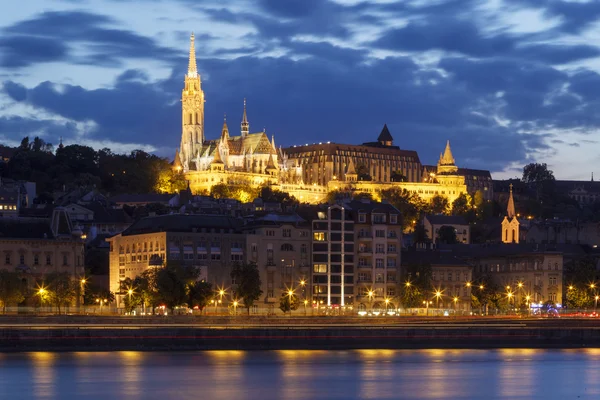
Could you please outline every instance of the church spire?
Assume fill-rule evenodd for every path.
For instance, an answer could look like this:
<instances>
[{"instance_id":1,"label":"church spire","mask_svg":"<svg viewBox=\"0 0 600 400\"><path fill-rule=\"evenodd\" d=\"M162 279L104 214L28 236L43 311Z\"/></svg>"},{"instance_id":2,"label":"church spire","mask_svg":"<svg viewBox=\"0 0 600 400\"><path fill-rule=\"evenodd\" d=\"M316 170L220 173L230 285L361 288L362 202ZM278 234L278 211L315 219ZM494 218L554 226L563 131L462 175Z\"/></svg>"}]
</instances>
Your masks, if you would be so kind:
<instances>
[{"instance_id":1,"label":"church spire","mask_svg":"<svg viewBox=\"0 0 600 400\"><path fill-rule=\"evenodd\" d=\"M195 39L194 34L192 31L190 38L189 62L188 65L188 72L187 76L190 77L196 77L197 75L196 55L195 52Z\"/></svg>"},{"instance_id":2,"label":"church spire","mask_svg":"<svg viewBox=\"0 0 600 400\"><path fill-rule=\"evenodd\" d=\"M224 121L223 125L222 130L221 140L225 140L225 141L229 140L229 135L228 128L226 120L226 113L224 116Z\"/></svg>"},{"instance_id":3,"label":"church spire","mask_svg":"<svg viewBox=\"0 0 600 400\"><path fill-rule=\"evenodd\" d=\"M513 196L513 187L512 182L509 186L509 196L507 208L507 215L509 219L510 219L514 218L516 214Z\"/></svg>"},{"instance_id":4,"label":"church spire","mask_svg":"<svg viewBox=\"0 0 600 400\"><path fill-rule=\"evenodd\" d=\"M246 97L245 99L244 97L243 116L241 124L241 136L244 137L248 135L249 133L249 123L247 118L246 103Z\"/></svg>"},{"instance_id":5,"label":"church spire","mask_svg":"<svg viewBox=\"0 0 600 400\"><path fill-rule=\"evenodd\" d=\"M454 165L455 163L454 157L453 157L451 149L449 140L448 139L444 153L441 159L441 163L444 165Z\"/></svg>"}]
</instances>

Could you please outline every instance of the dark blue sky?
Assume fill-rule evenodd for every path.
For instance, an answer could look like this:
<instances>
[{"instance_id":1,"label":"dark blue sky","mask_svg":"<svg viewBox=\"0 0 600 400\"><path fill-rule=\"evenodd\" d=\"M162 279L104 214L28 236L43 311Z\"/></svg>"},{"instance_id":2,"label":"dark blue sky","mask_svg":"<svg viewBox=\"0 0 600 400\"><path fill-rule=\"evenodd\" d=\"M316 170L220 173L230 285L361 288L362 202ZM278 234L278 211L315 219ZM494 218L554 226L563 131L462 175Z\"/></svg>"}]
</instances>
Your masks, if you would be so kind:
<instances>
[{"instance_id":1,"label":"dark blue sky","mask_svg":"<svg viewBox=\"0 0 600 400\"><path fill-rule=\"evenodd\" d=\"M399 147L418 151L423 163L434 163L449 138L459 166L490 169L496 178L518 176L523 165L531 161L547 162L560 179L588 179L600 159L598 132L600 124L600 48L596 45L600 36L600 3L595 1L471 0L358 1L354 0L201 0L54 0L28 0L26 8L5 0L0 6L0 142L14 146L24 135L38 135L55 145L61 135L66 143L82 143L119 152L140 148L171 157L180 139L180 95L186 70L189 32L196 34L198 64L206 97L206 137L217 138L226 112L231 132L238 130L243 98L247 98L251 130L275 135L276 143L283 146L324 141L359 143L374 140L386 122Z\"/></svg>"}]
</instances>

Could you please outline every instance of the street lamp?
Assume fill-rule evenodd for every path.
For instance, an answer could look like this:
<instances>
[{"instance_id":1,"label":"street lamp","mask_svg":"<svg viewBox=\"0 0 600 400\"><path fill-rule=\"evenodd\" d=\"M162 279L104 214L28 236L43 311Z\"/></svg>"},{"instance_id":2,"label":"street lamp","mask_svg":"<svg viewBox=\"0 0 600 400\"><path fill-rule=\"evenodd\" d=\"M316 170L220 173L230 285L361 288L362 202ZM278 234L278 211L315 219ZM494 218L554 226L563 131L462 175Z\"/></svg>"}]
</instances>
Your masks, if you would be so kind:
<instances>
[{"instance_id":1,"label":"street lamp","mask_svg":"<svg viewBox=\"0 0 600 400\"><path fill-rule=\"evenodd\" d=\"M509 310L510 310L510 306L511 300L513 296L513 293L509 291L507 294L509 306Z\"/></svg>"},{"instance_id":2,"label":"street lamp","mask_svg":"<svg viewBox=\"0 0 600 400\"><path fill-rule=\"evenodd\" d=\"M289 308L290 316L291 318L292 312L292 297L294 293L292 289L288 290Z\"/></svg>"},{"instance_id":3,"label":"street lamp","mask_svg":"<svg viewBox=\"0 0 600 400\"><path fill-rule=\"evenodd\" d=\"M374 295L374 294L373 290L369 290L367 293L368 297L369 297L369 301L371 312L372 314L373 310L372 303Z\"/></svg>"},{"instance_id":4,"label":"street lamp","mask_svg":"<svg viewBox=\"0 0 600 400\"><path fill-rule=\"evenodd\" d=\"M600 298L600 296L596 295L595 298L595 312L597 308L598 301Z\"/></svg>"},{"instance_id":5,"label":"street lamp","mask_svg":"<svg viewBox=\"0 0 600 400\"><path fill-rule=\"evenodd\" d=\"M308 300L304 299L303 304L304 302L304 314L306 317L307 313L307 308Z\"/></svg>"},{"instance_id":6,"label":"street lamp","mask_svg":"<svg viewBox=\"0 0 600 400\"><path fill-rule=\"evenodd\" d=\"M234 316L237 315L237 310L238 302L236 299L233 303L234 309Z\"/></svg>"},{"instance_id":7,"label":"street lamp","mask_svg":"<svg viewBox=\"0 0 600 400\"><path fill-rule=\"evenodd\" d=\"M426 306L426 316L428 316L428 311L429 305L433 302L431 301L423 301L423 304L427 305Z\"/></svg>"},{"instance_id":8,"label":"street lamp","mask_svg":"<svg viewBox=\"0 0 600 400\"><path fill-rule=\"evenodd\" d=\"M457 304L459 300L460 299L456 296L454 296L453 300L454 304L455 312L456 315L457 308Z\"/></svg>"},{"instance_id":9,"label":"street lamp","mask_svg":"<svg viewBox=\"0 0 600 400\"><path fill-rule=\"evenodd\" d=\"M388 313L388 306L390 302L390 300L391 299L387 298L384 300L386 307L386 316Z\"/></svg>"},{"instance_id":10,"label":"street lamp","mask_svg":"<svg viewBox=\"0 0 600 400\"><path fill-rule=\"evenodd\" d=\"M529 316L530 308L530 301L531 297L530 295L526 295L525 300L526 298L527 311Z\"/></svg>"},{"instance_id":11,"label":"street lamp","mask_svg":"<svg viewBox=\"0 0 600 400\"><path fill-rule=\"evenodd\" d=\"M438 289L435 293L436 301L436 308L439 308L439 301L442 296L442 292L439 290Z\"/></svg>"}]
</instances>

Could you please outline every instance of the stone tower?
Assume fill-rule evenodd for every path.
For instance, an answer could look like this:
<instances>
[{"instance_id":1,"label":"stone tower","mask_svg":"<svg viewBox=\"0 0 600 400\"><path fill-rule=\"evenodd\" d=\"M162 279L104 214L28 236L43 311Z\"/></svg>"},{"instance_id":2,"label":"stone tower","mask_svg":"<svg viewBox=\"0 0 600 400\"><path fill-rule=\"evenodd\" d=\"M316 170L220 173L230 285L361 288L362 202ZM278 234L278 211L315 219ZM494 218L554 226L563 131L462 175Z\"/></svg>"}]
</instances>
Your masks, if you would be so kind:
<instances>
[{"instance_id":1,"label":"stone tower","mask_svg":"<svg viewBox=\"0 0 600 400\"><path fill-rule=\"evenodd\" d=\"M510 188L509 197L507 208L507 214L504 218L502 222L502 243L519 243L519 222L517 218L515 208L512 188L514 187L511 183L509 187Z\"/></svg>"},{"instance_id":2,"label":"stone tower","mask_svg":"<svg viewBox=\"0 0 600 400\"><path fill-rule=\"evenodd\" d=\"M188 70L184 80L184 87L181 100L182 104L182 135L179 156L184 172L188 171L190 166L190 162L196 157L204 141L204 93L201 88L201 81L200 76L197 71L194 34L192 33L190 39L190 46Z\"/></svg>"}]
</instances>

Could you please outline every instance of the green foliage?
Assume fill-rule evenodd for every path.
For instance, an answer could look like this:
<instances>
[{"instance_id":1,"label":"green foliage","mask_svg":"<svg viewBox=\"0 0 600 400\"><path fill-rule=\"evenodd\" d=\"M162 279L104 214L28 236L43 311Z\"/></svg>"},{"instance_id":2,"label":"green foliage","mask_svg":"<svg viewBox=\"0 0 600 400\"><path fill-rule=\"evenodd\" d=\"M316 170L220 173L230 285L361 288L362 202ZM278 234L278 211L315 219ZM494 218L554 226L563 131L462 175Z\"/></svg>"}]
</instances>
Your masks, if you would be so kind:
<instances>
[{"instance_id":1,"label":"green foliage","mask_svg":"<svg viewBox=\"0 0 600 400\"><path fill-rule=\"evenodd\" d=\"M201 312L208 304L210 300L213 296L212 284L211 284L203 280L194 282L188 286L188 302L187 300L188 307L193 308L197 306Z\"/></svg>"},{"instance_id":2,"label":"green foliage","mask_svg":"<svg viewBox=\"0 0 600 400\"><path fill-rule=\"evenodd\" d=\"M462 216L467 218L472 211L473 207L472 206L472 201L471 196L465 193L461 193L452 203L452 209L451 214L457 216Z\"/></svg>"},{"instance_id":3,"label":"green foliage","mask_svg":"<svg viewBox=\"0 0 600 400\"><path fill-rule=\"evenodd\" d=\"M271 202L280 203L284 206L293 205L299 204L298 200L293 196L286 192L281 191L272 189L270 186L263 186L260 190L258 196L265 202Z\"/></svg>"},{"instance_id":4,"label":"green foliage","mask_svg":"<svg viewBox=\"0 0 600 400\"><path fill-rule=\"evenodd\" d=\"M70 305L75 301L78 294L79 286L79 282L74 281L68 272L54 272L47 275L44 280L47 292L48 292L48 299L50 303L57 307L58 313L61 314L61 306L66 307Z\"/></svg>"},{"instance_id":5,"label":"green foliage","mask_svg":"<svg viewBox=\"0 0 600 400\"><path fill-rule=\"evenodd\" d=\"M250 309L255 301L259 299L263 292L261 289L261 282L259 272L256 263L251 262L249 263L238 263L234 264L231 274L232 279L237 283L234 290L234 294L239 300L240 298L250 315Z\"/></svg>"},{"instance_id":6,"label":"green foliage","mask_svg":"<svg viewBox=\"0 0 600 400\"><path fill-rule=\"evenodd\" d=\"M428 232L423 223L417 223L415 226L413 234L413 239L414 243L422 243L429 242L428 233Z\"/></svg>"},{"instance_id":7,"label":"green foliage","mask_svg":"<svg viewBox=\"0 0 600 400\"><path fill-rule=\"evenodd\" d=\"M395 171L391 173L390 180L393 182L407 182L408 180L408 178L400 171Z\"/></svg>"},{"instance_id":8,"label":"green foliage","mask_svg":"<svg viewBox=\"0 0 600 400\"><path fill-rule=\"evenodd\" d=\"M188 300L188 286L194 284L199 274L198 269L191 267L185 267L178 263L169 263L166 267L158 269L156 279L156 289L162 302L168 308L172 311L175 307L187 304Z\"/></svg>"},{"instance_id":9,"label":"green foliage","mask_svg":"<svg viewBox=\"0 0 600 400\"><path fill-rule=\"evenodd\" d=\"M600 287L598 287L598 273L596 269L596 260L592 257L585 257L573 260L565 264L564 269L564 279L566 283L567 290L565 295L567 307L574 308L584 308L594 306L595 302L594 296L600 292ZM596 288L591 288L590 284L595 284Z\"/></svg>"},{"instance_id":10,"label":"green foliage","mask_svg":"<svg viewBox=\"0 0 600 400\"><path fill-rule=\"evenodd\" d=\"M490 305L494 308L500 308L502 305L502 301L503 295L499 286L491 280L489 276L485 276L475 285L473 285L471 289L472 307L474 309L480 308L483 313L487 313Z\"/></svg>"},{"instance_id":11,"label":"green foliage","mask_svg":"<svg viewBox=\"0 0 600 400\"><path fill-rule=\"evenodd\" d=\"M10 272L4 269L0 271L0 302L2 303L3 311L5 314L7 305L21 303L25 298L25 289L23 286L21 279L20 274L15 272Z\"/></svg>"},{"instance_id":12,"label":"green foliage","mask_svg":"<svg viewBox=\"0 0 600 400\"><path fill-rule=\"evenodd\" d=\"M187 187L181 174L175 175L168 160L137 150L127 154L116 154L107 149L96 151L90 147L76 144L60 147L53 154L53 146L36 137L32 141L25 137L6 167L2 169L2 175L16 179L36 182L38 194L62 190L72 190L78 188L91 189L95 188L112 194L125 193L150 193L156 191L170 190L172 192ZM48 202L47 196L40 202Z\"/></svg>"},{"instance_id":13,"label":"green foliage","mask_svg":"<svg viewBox=\"0 0 600 400\"><path fill-rule=\"evenodd\" d=\"M447 215L450 207L448 199L444 196L440 195L436 195L431 198L430 205L430 212L433 214L443 214Z\"/></svg>"},{"instance_id":14,"label":"green foliage","mask_svg":"<svg viewBox=\"0 0 600 400\"><path fill-rule=\"evenodd\" d=\"M133 311L142 304L141 296L136 289L131 278L127 278L120 283L120 290L123 295L124 308L127 313L131 313Z\"/></svg>"},{"instance_id":15,"label":"green foliage","mask_svg":"<svg viewBox=\"0 0 600 400\"><path fill-rule=\"evenodd\" d=\"M421 217L428 205L422 200L420 196L405 189L393 188L379 191L382 200L387 201L399 210L402 217L402 226L404 231L410 230Z\"/></svg>"},{"instance_id":16,"label":"green foliage","mask_svg":"<svg viewBox=\"0 0 600 400\"><path fill-rule=\"evenodd\" d=\"M233 194L233 192L230 187L230 186L224 183L219 183L212 186L210 196L216 199L223 199L232 198Z\"/></svg>"},{"instance_id":17,"label":"green foliage","mask_svg":"<svg viewBox=\"0 0 600 400\"><path fill-rule=\"evenodd\" d=\"M356 166L357 179L360 181L371 181L372 179L371 175L369 174L369 170L365 165L361 164L360 164Z\"/></svg>"},{"instance_id":18,"label":"green foliage","mask_svg":"<svg viewBox=\"0 0 600 400\"><path fill-rule=\"evenodd\" d=\"M285 313L297 310L299 306L300 302L298 296L294 295L296 294L288 295L290 294L283 292L280 298L280 303L279 307L281 311Z\"/></svg>"},{"instance_id":19,"label":"green foliage","mask_svg":"<svg viewBox=\"0 0 600 400\"><path fill-rule=\"evenodd\" d=\"M438 233L437 237L438 241L439 242L447 244L453 244L458 243L456 232L455 228L452 226L447 226L445 225L440 227Z\"/></svg>"},{"instance_id":20,"label":"green foliage","mask_svg":"<svg viewBox=\"0 0 600 400\"><path fill-rule=\"evenodd\" d=\"M410 264L406 265L406 273L407 278L400 288L399 294L400 302L406 307L408 308L423 307L423 301L431 299L432 287L431 283L432 275L432 269L430 264L417 263L419 264Z\"/></svg>"}]
</instances>

